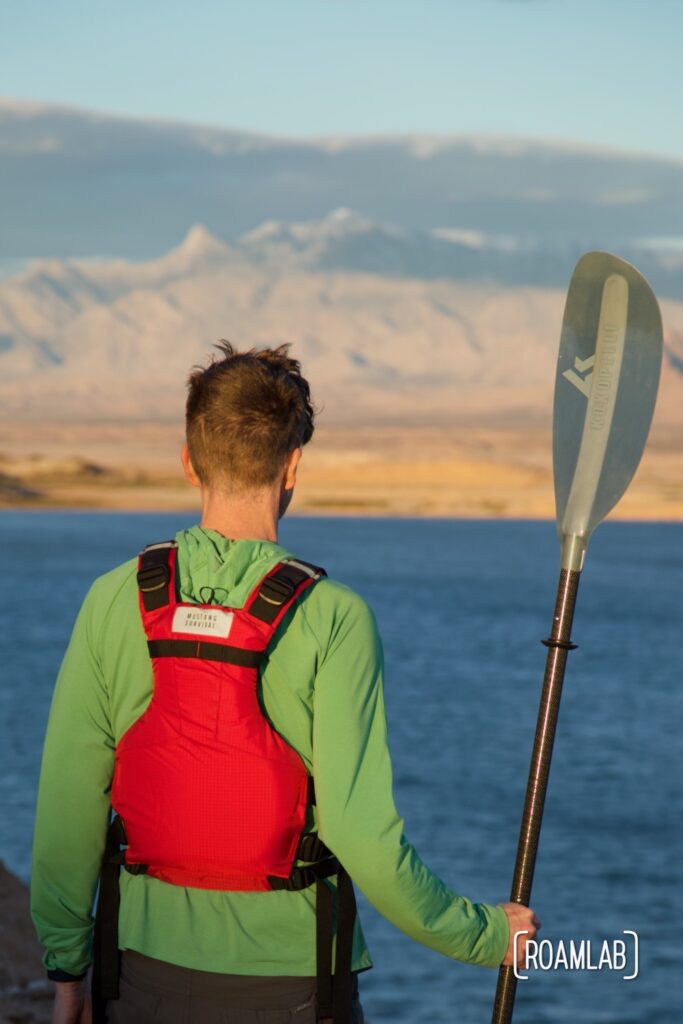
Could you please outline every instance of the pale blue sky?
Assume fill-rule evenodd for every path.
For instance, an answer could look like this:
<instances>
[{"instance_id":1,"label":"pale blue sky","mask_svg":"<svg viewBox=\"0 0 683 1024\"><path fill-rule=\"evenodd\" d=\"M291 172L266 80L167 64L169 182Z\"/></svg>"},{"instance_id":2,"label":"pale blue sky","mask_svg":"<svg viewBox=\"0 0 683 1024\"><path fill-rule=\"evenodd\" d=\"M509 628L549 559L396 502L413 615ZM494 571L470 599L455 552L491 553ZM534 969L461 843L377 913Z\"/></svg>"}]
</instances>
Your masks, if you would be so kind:
<instances>
[{"instance_id":1,"label":"pale blue sky","mask_svg":"<svg viewBox=\"0 0 683 1024\"><path fill-rule=\"evenodd\" d=\"M197 0L2 0L0 11L0 94L138 115L154 115L288 135L372 134L404 132L501 134L537 138L574 140L683 157L683 0L349 0L248 0L244 3Z\"/></svg>"}]
</instances>

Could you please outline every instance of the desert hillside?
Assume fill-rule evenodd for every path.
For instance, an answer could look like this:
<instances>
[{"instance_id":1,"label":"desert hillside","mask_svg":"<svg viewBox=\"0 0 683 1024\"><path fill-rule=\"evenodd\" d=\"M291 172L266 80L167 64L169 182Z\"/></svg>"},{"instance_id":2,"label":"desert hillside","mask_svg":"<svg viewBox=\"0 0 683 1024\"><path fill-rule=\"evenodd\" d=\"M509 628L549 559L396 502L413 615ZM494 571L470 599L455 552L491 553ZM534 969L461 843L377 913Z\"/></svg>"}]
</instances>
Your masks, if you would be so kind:
<instances>
[{"instance_id":1,"label":"desert hillside","mask_svg":"<svg viewBox=\"0 0 683 1024\"><path fill-rule=\"evenodd\" d=\"M482 280L395 276L326 267L327 256L343 242L361 249L376 227L344 210L321 222L265 225L229 246L198 225L167 255L151 261L37 261L21 273L0 280L0 500L4 505L135 508L193 508L197 500L180 478L177 455L181 442L185 382L191 366L206 362L215 341L224 336L242 347L290 343L311 383L321 429L306 455L296 507L302 512L364 512L373 514L543 516L553 515L550 427L556 358L565 291ZM682 515L683 447L683 303L664 300L665 357L652 441L641 474L618 513L642 518L678 518Z\"/></svg>"},{"instance_id":2,"label":"desert hillside","mask_svg":"<svg viewBox=\"0 0 683 1024\"><path fill-rule=\"evenodd\" d=\"M320 255L342 236L362 247L365 227L346 212L318 224L248 233L237 246L229 246L198 226L166 256L140 264L124 261L39 261L20 274L0 280L0 418L44 421L169 420L182 408L185 380L192 365L205 361L214 341L226 337L242 347L288 343L301 360L327 424L443 424L548 426L551 409L554 371L565 290L501 284L495 281L386 276L352 270L326 270ZM682 423L683 303L665 300L666 354L657 419L664 426Z\"/></svg>"}]
</instances>

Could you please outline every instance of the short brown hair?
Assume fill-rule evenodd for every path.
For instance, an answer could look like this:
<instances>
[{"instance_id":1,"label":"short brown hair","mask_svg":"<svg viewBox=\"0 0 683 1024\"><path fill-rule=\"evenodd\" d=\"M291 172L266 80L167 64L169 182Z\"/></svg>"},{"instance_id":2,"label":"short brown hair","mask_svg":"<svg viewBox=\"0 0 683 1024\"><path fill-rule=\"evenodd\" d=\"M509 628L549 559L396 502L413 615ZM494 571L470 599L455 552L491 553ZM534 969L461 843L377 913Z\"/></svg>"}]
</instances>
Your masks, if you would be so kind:
<instances>
[{"instance_id":1,"label":"short brown hair","mask_svg":"<svg viewBox=\"0 0 683 1024\"><path fill-rule=\"evenodd\" d=\"M299 361L289 357L289 345L239 353L225 340L214 346L222 352L222 359L214 356L208 367L194 369L188 380L188 395L186 407L186 436L192 464L201 483L205 485L240 490L256 489L272 484L282 470L287 454L311 440L314 428L314 411L311 401L309 384L302 375Z\"/></svg>"}]
</instances>

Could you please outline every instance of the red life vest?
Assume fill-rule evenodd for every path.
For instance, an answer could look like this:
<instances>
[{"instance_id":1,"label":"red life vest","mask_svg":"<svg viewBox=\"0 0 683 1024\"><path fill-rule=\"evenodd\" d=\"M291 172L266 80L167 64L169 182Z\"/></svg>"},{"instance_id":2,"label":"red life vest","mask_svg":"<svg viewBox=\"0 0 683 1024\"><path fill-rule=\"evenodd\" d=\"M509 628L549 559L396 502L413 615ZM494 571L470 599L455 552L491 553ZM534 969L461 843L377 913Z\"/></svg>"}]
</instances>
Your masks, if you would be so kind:
<instances>
[{"instance_id":1,"label":"red life vest","mask_svg":"<svg viewBox=\"0 0 683 1024\"><path fill-rule=\"evenodd\" d=\"M154 687L150 704L117 743L111 805L116 813L108 829L102 863L93 945L93 1019L98 1024L106 1021L106 1003L119 997L118 911L120 866L176 885L232 891L300 890L316 884L317 1020L351 1024L353 930L356 911L352 880L316 834L305 832L314 795L312 781L299 754L273 729L258 699L258 671L272 637L289 608L325 571L296 560L283 560L261 580L241 609L177 601L175 541L148 546L141 554L138 567L139 604L153 665ZM336 874L336 916L333 911L333 889L325 880ZM336 953L333 966L333 936L336 930Z\"/></svg>"},{"instance_id":2,"label":"red life vest","mask_svg":"<svg viewBox=\"0 0 683 1024\"><path fill-rule=\"evenodd\" d=\"M154 671L154 692L148 708L120 739L116 749L111 801L125 828L127 866L144 865L147 874L173 884L206 889L250 891L280 888L291 877L296 856L313 851L299 849L307 822L312 781L300 756L270 724L258 700L258 670L275 631L292 604L325 572L297 561L283 561L264 577L240 609L227 609L219 605L181 603L176 598L176 545L170 542L145 549L139 560L140 609Z\"/></svg>"}]
</instances>

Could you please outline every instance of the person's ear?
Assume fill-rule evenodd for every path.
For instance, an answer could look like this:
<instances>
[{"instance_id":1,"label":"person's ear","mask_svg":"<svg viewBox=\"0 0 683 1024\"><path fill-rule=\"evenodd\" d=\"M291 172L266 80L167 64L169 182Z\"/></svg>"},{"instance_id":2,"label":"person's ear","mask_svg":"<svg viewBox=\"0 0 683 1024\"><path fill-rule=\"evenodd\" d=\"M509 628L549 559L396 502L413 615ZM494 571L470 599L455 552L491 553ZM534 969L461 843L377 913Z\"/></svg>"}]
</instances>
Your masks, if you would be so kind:
<instances>
[{"instance_id":1,"label":"person's ear","mask_svg":"<svg viewBox=\"0 0 683 1024\"><path fill-rule=\"evenodd\" d=\"M288 456L285 465L285 471L283 479L283 490L292 491L296 483L297 470L302 454L302 448L296 448Z\"/></svg>"},{"instance_id":2,"label":"person's ear","mask_svg":"<svg viewBox=\"0 0 683 1024\"><path fill-rule=\"evenodd\" d=\"M201 487L201 483L193 467L187 443L185 443L181 451L181 460L184 472L187 479L190 484L195 487Z\"/></svg>"}]
</instances>

